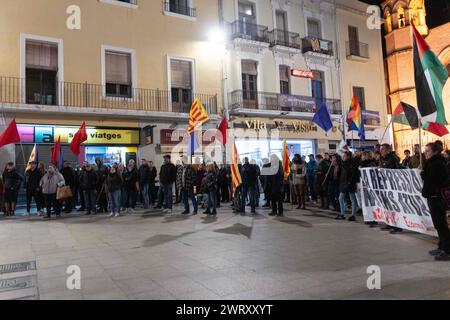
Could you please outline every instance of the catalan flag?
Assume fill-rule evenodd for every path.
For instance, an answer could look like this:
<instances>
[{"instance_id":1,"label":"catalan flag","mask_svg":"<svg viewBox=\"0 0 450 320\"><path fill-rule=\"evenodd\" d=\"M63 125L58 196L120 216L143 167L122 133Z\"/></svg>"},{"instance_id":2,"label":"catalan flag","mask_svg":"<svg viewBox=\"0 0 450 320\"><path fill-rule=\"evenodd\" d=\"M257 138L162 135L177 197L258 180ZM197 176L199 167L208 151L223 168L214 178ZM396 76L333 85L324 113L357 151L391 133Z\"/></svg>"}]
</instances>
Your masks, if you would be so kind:
<instances>
[{"instance_id":1,"label":"catalan flag","mask_svg":"<svg viewBox=\"0 0 450 320\"><path fill-rule=\"evenodd\" d=\"M199 99L196 99L192 105L190 110L189 127L188 131L190 135L191 134L197 129L205 123L210 120L209 116L205 108Z\"/></svg>"},{"instance_id":2,"label":"catalan flag","mask_svg":"<svg viewBox=\"0 0 450 320\"><path fill-rule=\"evenodd\" d=\"M242 180L239 169L239 157L237 149L236 144L234 144L232 152L232 162L231 167L232 179L232 183L233 191L234 191L241 185L242 181Z\"/></svg>"},{"instance_id":3,"label":"catalan flag","mask_svg":"<svg viewBox=\"0 0 450 320\"><path fill-rule=\"evenodd\" d=\"M284 141L283 152L282 163L284 175L284 179L287 180L291 172L290 165L290 161L289 150L286 139Z\"/></svg>"}]
</instances>

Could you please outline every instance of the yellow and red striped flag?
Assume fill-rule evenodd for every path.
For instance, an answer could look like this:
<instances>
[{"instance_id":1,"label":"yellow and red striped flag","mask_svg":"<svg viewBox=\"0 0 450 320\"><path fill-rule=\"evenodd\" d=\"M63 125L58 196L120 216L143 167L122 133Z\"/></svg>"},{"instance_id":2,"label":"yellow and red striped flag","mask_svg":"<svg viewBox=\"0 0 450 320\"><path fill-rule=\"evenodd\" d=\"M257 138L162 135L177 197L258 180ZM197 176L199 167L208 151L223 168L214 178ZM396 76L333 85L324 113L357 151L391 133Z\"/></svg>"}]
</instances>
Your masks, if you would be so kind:
<instances>
[{"instance_id":1,"label":"yellow and red striped flag","mask_svg":"<svg viewBox=\"0 0 450 320\"><path fill-rule=\"evenodd\" d=\"M287 144L287 140L285 139L284 141L282 163L284 175L284 179L287 180L291 172L290 164L290 160L289 149Z\"/></svg>"},{"instance_id":2,"label":"yellow and red striped flag","mask_svg":"<svg viewBox=\"0 0 450 320\"><path fill-rule=\"evenodd\" d=\"M236 144L234 144L232 152L232 162L231 167L232 179L232 183L233 191L235 191L240 184L241 186L242 180L239 169L239 157L237 149Z\"/></svg>"},{"instance_id":3,"label":"yellow and red striped flag","mask_svg":"<svg viewBox=\"0 0 450 320\"><path fill-rule=\"evenodd\" d=\"M202 125L208 121L210 120L209 116L206 110L206 109L198 98L194 101L194 102L191 107L189 121L189 126L188 130L189 134L191 134Z\"/></svg>"}]
</instances>

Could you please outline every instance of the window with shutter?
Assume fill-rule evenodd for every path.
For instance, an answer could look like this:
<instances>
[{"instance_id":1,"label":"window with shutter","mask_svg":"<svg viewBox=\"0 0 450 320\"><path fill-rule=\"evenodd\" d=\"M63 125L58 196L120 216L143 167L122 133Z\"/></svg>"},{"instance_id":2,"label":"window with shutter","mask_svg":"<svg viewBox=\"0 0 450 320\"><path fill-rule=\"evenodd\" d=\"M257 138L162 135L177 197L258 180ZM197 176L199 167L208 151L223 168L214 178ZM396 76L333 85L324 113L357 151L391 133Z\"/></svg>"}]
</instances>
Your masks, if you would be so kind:
<instances>
[{"instance_id":1,"label":"window with shutter","mask_svg":"<svg viewBox=\"0 0 450 320\"><path fill-rule=\"evenodd\" d=\"M317 20L308 18L307 20L307 24L308 36L317 38L321 38L320 26L320 22Z\"/></svg>"},{"instance_id":2,"label":"window with shutter","mask_svg":"<svg viewBox=\"0 0 450 320\"><path fill-rule=\"evenodd\" d=\"M192 96L193 98L192 87L193 89L192 80L192 62L184 60L171 59L170 63L171 81L171 86L172 108L174 112L188 113L190 109L191 105L193 101Z\"/></svg>"},{"instance_id":3,"label":"window with shutter","mask_svg":"<svg viewBox=\"0 0 450 320\"><path fill-rule=\"evenodd\" d=\"M280 78L280 93L283 94L290 94L290 67L282 65L281 64L279 68Z\"/></svg>"},{"instance_id":4,"label":"window with shutter","mask_svg":"<svg viewBox=\"0 0 450 320\"><path fill-rule=\"evenodd\" d=\"M110 51L106 51L105 56L105 64L106 92L107 96L118 97L131 97L132 89L131 58L131 54L127 53L116 52Z\"/></svg>"},{"instance_id":5,"label":"window with shutter","mask_svg":"<svg viewBox=\"0 0 450 320\"><path fill-rule=\"evenodd\" d=\"M244 107L249 108L257 108L257 62L249 60L242 60L241 65L242 63L242 79L243 97Z\"/></svg>"}]
</instances>

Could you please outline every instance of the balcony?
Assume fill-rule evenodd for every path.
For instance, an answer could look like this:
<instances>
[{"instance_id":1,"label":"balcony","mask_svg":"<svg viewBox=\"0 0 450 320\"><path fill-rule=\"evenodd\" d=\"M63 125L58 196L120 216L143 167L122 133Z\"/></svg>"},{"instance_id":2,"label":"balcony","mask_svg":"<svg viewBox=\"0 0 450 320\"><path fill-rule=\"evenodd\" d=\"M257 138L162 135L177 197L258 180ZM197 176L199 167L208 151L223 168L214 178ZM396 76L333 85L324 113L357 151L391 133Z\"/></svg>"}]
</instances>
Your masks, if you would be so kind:
<instances>
[{"instance_id":1,"label":"balcony","mask_svg":"<svg viewBox=\"0 0 450 320\"><path fill-rule=\"evenodd\" d=\"M151 112L164 112L189 113L192 104L194 99L199 98L206 108L209 114L218 114L218 99L217 95L204 94L189 94L179 98L172 97L171 91L154 89L129 88L120 92L121 96L106 94L107 90L106 86L95 84L64 82L48 83L38 88L26 88L26 80L21 78L7 77L0 77L0 103L23 105L42 105L81 108L90 108L110 110L112 109L117 110Z\"/></svg>"},{"instance_id":2,"label":"balcony","mask_svg":"<svg viewBox=\"0 0 450 320\"><path fill-rule=\"evenodd\" d=\"M171 13L177 15L185 16L191 18L196 18L197 15L196 8L192 8L181 4L177 1L173 1L167 0L164 3L164 9L165 13Z\"/></svg>"},{"instance_id":3,"label":"balcony","mask_svg":"<svg viewBox=\"0 0 450 320\"><path fill-rule=\"evenodd\" d=\"M302 53L305 53L304 54L309 52L313 53L326 55L331 56L333 56L333 42L328 40L326 40L311 36L302 39Z\"/></svg>"},{"instance_id":4,"label":"balcony","mask_svg":"<svg viewBox=\"0 0 450 320\"><path fill-rule=\"evenodd\" d=\"M290 48L299 49L301 48L300 37L301 36L297 33L288 32L288 31L280 29L275 29L269 32L269 37L271 46L281 46Z\"/></svg>"},{"instance_id":5,"label":"balcony","mask_svg":"<svg viewBox=\"0 0 450 320\"><path fill-rule=\"evenodd\" d=\"M265 43L270 43L269 36L268 27L258 25L238 20L231 24L231 34L232 40L237 39L243 39L245 40Z\"/></svg>"},{"instance_id":6,"label":"balcony","mask_svg":"<svg viewBox=\"0 0 450 320\"><path fill-rule=\"evenodd\" d=\"M355 41L350 41L346 42L346 51L347 59L352 60L358 61L362 61L363 62L368 60L369 58L369 49L368 44L363 43Z\"/></svg>"},{"instance_id":7,"label":"balcony","mask_svg":"<svg viewBox=\"0 0 450 320\"><path fill-rule=\"evenodd\" d=\"M277 111L281 113L289 113L293 112L298 113L303 113L314 114L320 105L324 102L326 103L329 109L330 115L342 115L340 100L332 99L317 99L313 97L296 95L287 95L275 93L259 92L246 92L242 90L237 90L229 93L230 108L232 112L238 109L256 110L273 111Z\"/></svg>"}]
</instances>

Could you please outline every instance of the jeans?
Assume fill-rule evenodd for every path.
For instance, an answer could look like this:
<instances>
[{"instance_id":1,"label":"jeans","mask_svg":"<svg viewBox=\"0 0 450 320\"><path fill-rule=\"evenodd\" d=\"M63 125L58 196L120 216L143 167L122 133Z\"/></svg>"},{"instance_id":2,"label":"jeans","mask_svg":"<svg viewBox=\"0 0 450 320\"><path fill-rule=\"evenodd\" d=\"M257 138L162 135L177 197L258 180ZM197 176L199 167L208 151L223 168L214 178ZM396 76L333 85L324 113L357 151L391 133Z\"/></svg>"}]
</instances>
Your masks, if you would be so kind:
<instances>
[{"instance_id":1,"label":"jeans","mask_svg":"<svg viewBox=\"0 0 450 320\"><path fill-rule=\"evenodd\" d=\"M56 199L56 194L44 194L44 196L46 207L46 213L49 218L51 215L52 207L54 210L56 215L60 215L60 208L57 200Z\"/></svg>"},{"instance_id":2,"label":"jeans","mask_svg":"<svg viewBox=\"0 0 450 320\"><path fill-rule=\"evenodd\" d=\"M173 195L173 184L165 184L163 185L162 185L164 196L164 209L172 209Z\"/></svg>"},{"instance_id":3,"label":"jeans","mask_svg":"<svg viewBox=\"0 0 450 320\"><path fill-rule=\"evenodd\" d=\"M309 193L310 196L312 201L317 201L317 195L315 191L315 177L313 176L308 176L307 178Z\"/></svg>"},{"instance_id":4,"label":"jeans","mask_svg":"<svg viewBox=\"0 0 450 320\"><path fill-rule=\"evenodd\" d=\"M148 183L144 183L142 184L141 185L141 194L143 199L144 209L148 209L149 207L150 202L149 195L149 185Z\"/></svg>"},{"instance_id":5,"label":"jeans","mask_svg":"<svg viewBox=\"0 0 450 320\"><path fill-rule=\"evenodd\" d=\"M346 193L342 192L341 192L339 196L340 211L340 215L343 216L345 216L345 210L346 202L345 204ZM348 193L352 204L352 216L355 216L358 208L358 206L355 193L350 192Z\"/></svg>"},{"instance_id":6,"label":"jeans","mask_svg":"<svg viewBox=\"0 0 450 320\"><path fill-rule=\"evenodd\" d=\"M189 199L191 199L193 205L194 211L195 212L199 211L198 210L198 206L195 195L194 194L192 190L188 190L182 189L182 191L181 192L184 205L185 211L189 211L190 210L189 203Z\"/></svg>"},{"instance_id":7,"label":"jeans","mask_svg":"<svg viewBox=\"0 0 450 320\"><path fill-rule=\"evenodd\" d=\"M217 204L216 197L216 191L209 191L208 194L208 210L214 212L216 211Z\"/></svg>"},{"instance_id":8,"label":"jeans","mask_svg":"<svg viewBox=\"0 0 450 320\"><path fill-rule=\"evenodd\" d=\"M136 205L137 197L137 192L133 189L127 190L129 189L125 189L123 190L124 202L124 207L128 209L129 208L134 209Z\"/></svg>"},{"instance_id":9,"label":"jeans","mask_svg":"<svg viewBox=\"0 0 450 320\"><path fill-rule=\"evenodd\" d=\"M86 206L86 210L89 212L96 212L97 193L95 189L91 190L83 190L85 201Z\"/></svg>"},{"instance_id":10,"label":"jeans","mask_svg":"<svg viewBox=\"0 0 450 320\"><path fill-rule=\"evenodd\" d=\"M121 190L115 190L117 191L109 192L109 195L110 209L112 213L120 213L121 203Z\"/></svg>"},{"instance_id":11,"label":"jeans","mask_svg":"<svg viewBox=\"0 0 450 320\"><path fill-rule=\"evenodd\" d=\"M247 194L249 196L250 200L251 210L254 211L256 207L256 191L255 186L243 185L242 202L241 204L244 212L245 210L247 198Z\"/></svg>"}]
</instances>

